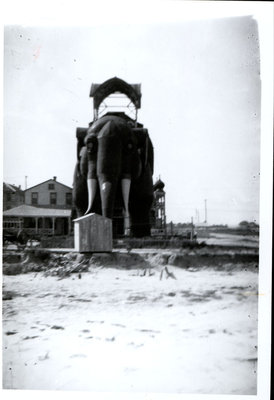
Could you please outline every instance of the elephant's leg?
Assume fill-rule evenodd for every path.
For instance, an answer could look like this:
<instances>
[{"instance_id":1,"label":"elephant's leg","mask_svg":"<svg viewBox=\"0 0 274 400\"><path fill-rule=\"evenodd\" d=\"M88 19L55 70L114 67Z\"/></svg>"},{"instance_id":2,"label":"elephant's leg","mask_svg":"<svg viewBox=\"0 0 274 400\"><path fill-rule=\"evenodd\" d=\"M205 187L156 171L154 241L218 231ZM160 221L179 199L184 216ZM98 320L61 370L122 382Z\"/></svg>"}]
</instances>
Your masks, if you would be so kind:
<instances>
[{"instance_id":1,"label":"elephant's leg","mask_svg":"<svg viewBox=\"0 0 274 400\"><path fill-rule=\"evenodd\" d=\"M73 204L75 208L77 213L77 217L79 217L83 216L87 208L87 189L86 178L84 178L81 174L79 170L79 165L76 165L75 172L74 172L73 193L72 191L73 197Z\"/></svg>"},{"instance_id":2,"label":"elephant's leg","mask_svg":"<svg viewBox=\"0 0 274 400\"><path fill-rule=\"evenodd\" d=\"M123 201L124 205L124 234L127 236L131 235L130 234L130 224L129 205L129 196L131 183L131 179L128 179L126 178L121 180L122 194Z\"/></svg>"},{"instance_id":3,"label":"elephant's leg","mask_svg":"<svg viewBox=\"0 0 274 400\"><path fill-rule=\"evenodd\" d=\"M150 213L151 207L153 200L153 193L152 174L151 170L149 166L147 166L139 180L132 182L132 186L130 198L130 207L132 227L132 231L133 235L137 237L141 237L150 236Z\"/></svg>"},{"instance_id":4,"label":"elephant's leg","mask_svg":"<svg viewBox=\"0 0 274 400\"><path fill-rule=\"evenodd\" d=\"M113 181L106 180L100 177L99 182L101 198L102 214L104 217L111 218L113 217L115 199L117 184L117 180L111 180Z\"/></svg>"},{"instance_id":5,"label":"elephant's leg","mask_svg":"<svg viewBox=\"0 0 274 400\"><path fill-rule=\"evenodd\" d=\"M135 237L141 237L150 236L150 210L151 198L141 197L135 197L133 204L131 204L131 225L132 235Z\"/></svg>"}]
</instances>

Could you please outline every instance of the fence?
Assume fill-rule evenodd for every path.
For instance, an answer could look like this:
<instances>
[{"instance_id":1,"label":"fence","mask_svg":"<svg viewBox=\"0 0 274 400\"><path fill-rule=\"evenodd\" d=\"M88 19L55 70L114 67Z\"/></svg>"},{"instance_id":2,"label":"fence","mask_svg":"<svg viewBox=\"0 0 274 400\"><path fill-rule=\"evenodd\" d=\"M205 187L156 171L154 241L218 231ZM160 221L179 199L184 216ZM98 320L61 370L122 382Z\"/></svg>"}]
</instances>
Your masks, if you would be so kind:
<instances>
[{"instance_id":1,"label":"fence","mask_svg":"<svg viewBox=\"0 0 274 400\"><path fill-rule=\"evenodd\" d=\"M68 235L70 236L59 236L43 237L41 238L40 243L41 247L46 248L68 248L73 249L74 247L74 236L72 235Z\"/></svg>"}]
</instances>

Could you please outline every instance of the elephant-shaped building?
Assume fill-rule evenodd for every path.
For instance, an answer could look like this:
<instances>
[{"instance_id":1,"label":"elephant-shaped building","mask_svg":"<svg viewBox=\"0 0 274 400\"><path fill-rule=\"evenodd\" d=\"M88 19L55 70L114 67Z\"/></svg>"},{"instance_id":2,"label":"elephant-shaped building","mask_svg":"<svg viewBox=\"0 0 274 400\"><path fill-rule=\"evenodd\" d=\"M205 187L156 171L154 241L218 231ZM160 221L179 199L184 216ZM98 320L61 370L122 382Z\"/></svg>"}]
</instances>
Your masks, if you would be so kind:
<instances>
[{"instance_id":1,"label":"elephant-shaped building","mask_svg":"<svg viewBox=\"0 0 274 400\"><path fill-rule=\"evenodd\" d=\"M119 78L115 77L100 84L92 84L90 95L93 99L94 118L87 128L77 128L76 134L77 140L77 162L74 173L73 188L73 203L78 217L91 213L96 213L112 219L113 223L113 236L117 237L125 235L136 237L150 236L150 215L153 198L153 166L154 162L153 147L147 130L137 120L137 113L141 105L141 84L129 84ZM103 114L107 107L105 101L112 96L116 102L121 97L127 98L126 109L135 114L133 118L125 112L117 112L114 105L114 111L110 110Z\"/></svg>"}]
</instances>

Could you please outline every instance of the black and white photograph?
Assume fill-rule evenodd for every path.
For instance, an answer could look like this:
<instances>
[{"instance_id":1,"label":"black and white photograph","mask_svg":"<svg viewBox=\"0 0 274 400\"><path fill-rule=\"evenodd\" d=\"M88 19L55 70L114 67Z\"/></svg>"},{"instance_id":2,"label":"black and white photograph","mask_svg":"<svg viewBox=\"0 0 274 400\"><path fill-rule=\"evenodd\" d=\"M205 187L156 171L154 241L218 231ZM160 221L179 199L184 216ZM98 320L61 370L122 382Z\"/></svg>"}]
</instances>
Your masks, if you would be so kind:
<instances>
[{"instance_id":1,"label":"black and white photograph","mask_svg":"<svg viewBox=\"0 0 274 400\"><path fill-rule=\"evenodd\" d=\"M109 398L182 399L225 398L267 400L270 396L272 231L273 135L273 3L239 1L87 2L10 2L2 24L3 36L2 232L2 393L9 399L11 395L50 396Z\"/></svg>"}]
</instances>

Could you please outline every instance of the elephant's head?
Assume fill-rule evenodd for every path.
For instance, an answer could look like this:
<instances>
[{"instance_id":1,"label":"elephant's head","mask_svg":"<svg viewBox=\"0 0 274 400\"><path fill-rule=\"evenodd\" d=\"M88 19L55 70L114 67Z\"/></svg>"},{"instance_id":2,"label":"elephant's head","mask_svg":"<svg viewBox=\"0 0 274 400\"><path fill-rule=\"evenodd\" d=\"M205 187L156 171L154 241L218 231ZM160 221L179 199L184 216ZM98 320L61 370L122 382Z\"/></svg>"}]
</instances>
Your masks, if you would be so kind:
<instances>
[{"instance_id":1,"label":"elephant's head","mask_svg":"<svg viewBox=\"0 0 274 400\"><path fill-rule=\"evenodd\" d=\"M114 224L117 233L128 232L129 225L133 236L145 236L150 235L150 210L153 198L153 184L152 180L153 170L153 147L146 129L134 128L128 125L128 120L116 115L108 114L92 123L88 129L80 128L77 132L78 143L77 150L78 161L74 173L73 196L73 203L77 211L78 217L91 212L97 213L109 218L118 217ZM122 212L123 207L124 223L120 219Z\"/></svg>"},{"instance_id":2,"label":"elephant's head","mask_svg":"<svg viewBox=\"0 0 274 400\"><path fill-rule=\"evenodd\" d=\"M92 124L87 133L85 140L88 164L87 173L88 199L88 207L86 214L90 212L96 195L97 186L100 189L102 213L104 217L113 218L115 198L118 186L121 184L121 189L124 208L125 222L125 229L129 227L129 196L132 179L137 179L141 172L141 161L137 149L137 145L135 136L125 121L118 117L110 116L106 116Z\"/></svg>"}]
</instances>

